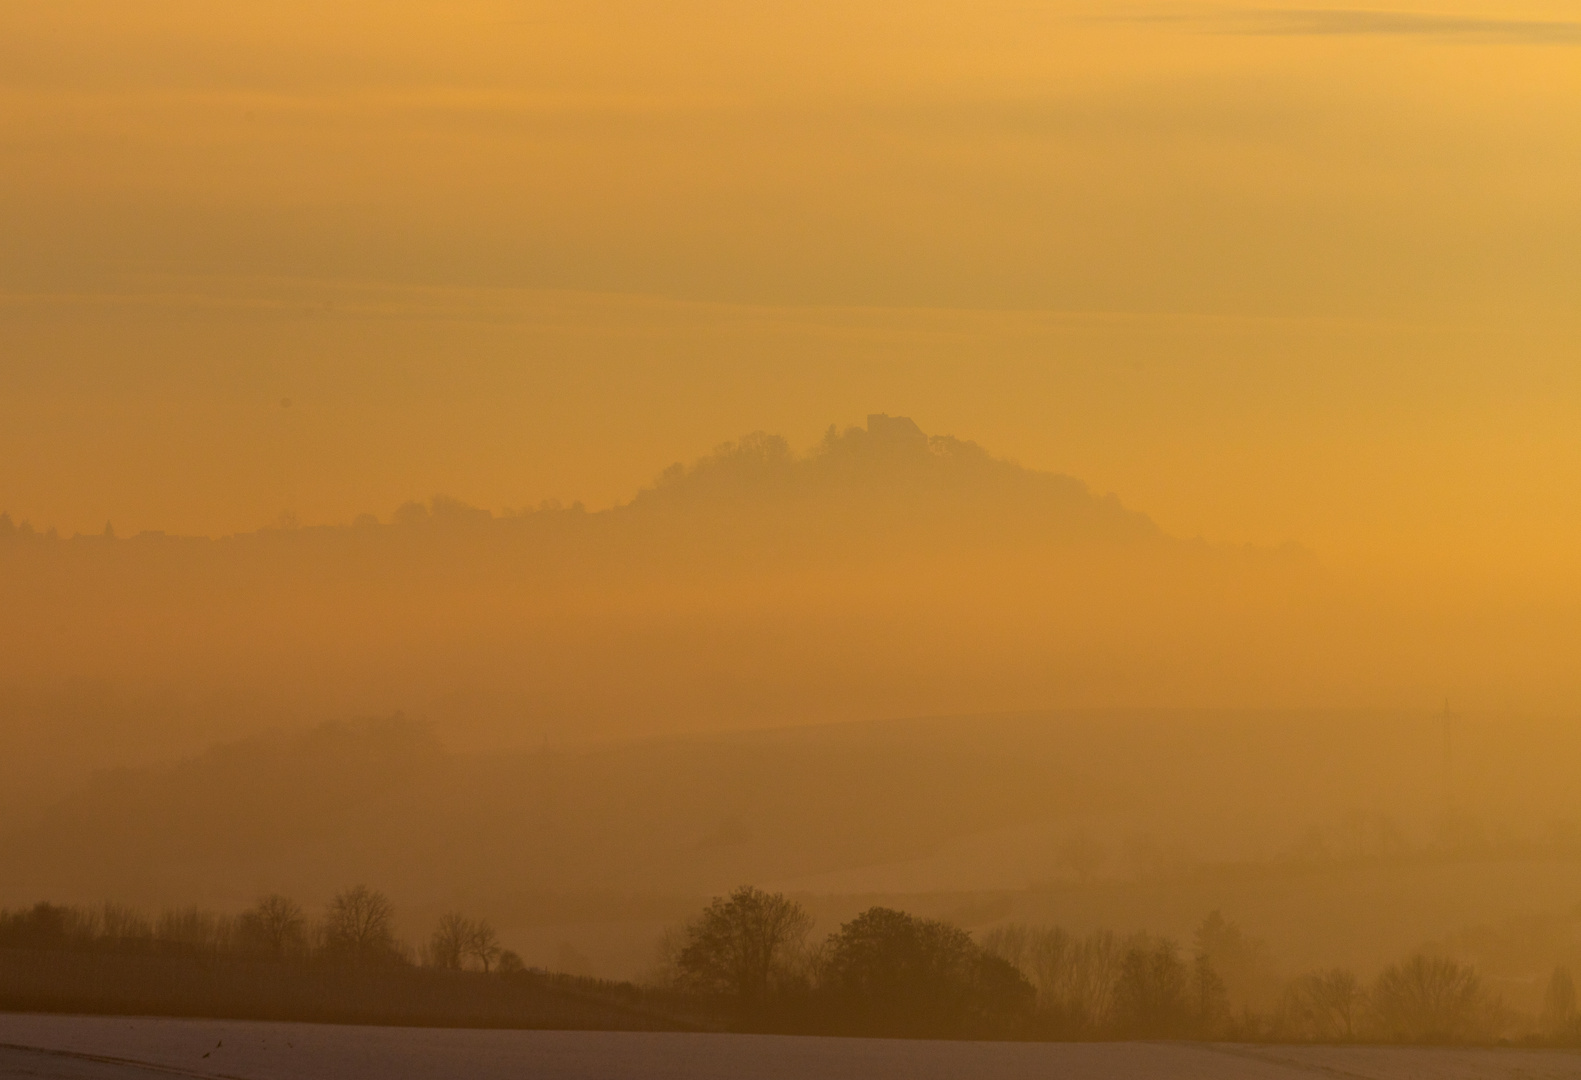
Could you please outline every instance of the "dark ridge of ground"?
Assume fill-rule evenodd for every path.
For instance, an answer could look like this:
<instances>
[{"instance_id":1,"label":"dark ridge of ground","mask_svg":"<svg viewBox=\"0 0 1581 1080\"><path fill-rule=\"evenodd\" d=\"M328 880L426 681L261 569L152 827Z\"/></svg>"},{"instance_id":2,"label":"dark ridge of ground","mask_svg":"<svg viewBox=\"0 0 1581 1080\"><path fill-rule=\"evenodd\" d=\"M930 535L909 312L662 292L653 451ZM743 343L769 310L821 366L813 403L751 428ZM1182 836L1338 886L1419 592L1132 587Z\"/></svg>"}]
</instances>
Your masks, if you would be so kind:
<instances>
[{"instance_id":1,"label":"dark ridge of ground","mask_svg":"<svg viewBox=\"0 0 1581 1080\"><path fill-rule=\"evenodd\" d=\"M35 1012L222 1018L362 1024L459 1027L624 1030L696 1030L701 1026L668 1010L649 993L630 986L529 971L489 975L397 966L363 969L304 963L162 955L12 949L0 950L0 1009Z\"/></svg>"}]
</instances>

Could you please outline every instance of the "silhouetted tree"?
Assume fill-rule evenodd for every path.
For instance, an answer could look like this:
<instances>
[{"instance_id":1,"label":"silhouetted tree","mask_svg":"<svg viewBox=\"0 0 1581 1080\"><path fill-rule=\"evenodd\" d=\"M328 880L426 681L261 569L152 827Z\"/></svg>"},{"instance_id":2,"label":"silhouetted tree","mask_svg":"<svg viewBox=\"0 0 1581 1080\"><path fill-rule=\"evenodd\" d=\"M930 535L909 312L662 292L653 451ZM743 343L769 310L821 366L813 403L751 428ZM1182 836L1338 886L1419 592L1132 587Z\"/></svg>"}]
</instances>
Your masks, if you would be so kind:
<instances>
[{"instance_id":1,"label":"silhouetted tree","mask_svg":"<svg viewBox=\"0 0 1581 1080\"><path fill-rule=\"evenodd\" d=\"M1176 944L1167 940L1160 940L1150 946L1136 945L1126 950L1115 990L1116 1022L1125 1035L1145 1037L1165 1037L1183 1035L1190 1027L1191 1014L1187 966L1180 958Z\"/></svg>"},{"instance_id":2,"label":"silhouetted tree","mask_svg":"<svg viewBox=\"0 0 1581 1080\"><path fill-rule=\"evenodd\" d=\"M791 949L803 940L813 921L800 905L780 894L771 894L743 885L726 898L717 898L687 927L675 962L683 984L696 991L731 996L744 1005L756 1005L767 997L773 976Z\"/></svg>"},{"instance_id":3,"label":"silhouetted tree","mask_svg":"<svg viewBox=\"0 0 1581 1080\"><path fill-rule=\"evenodd\" d=\"M1092 1033L1104 1030L1114 1022L1116 996L1127 947L1125 941L1111 931L1098 931L1072 943L1067 970L1062 983L1062 999L1068 1012L1083 1030Z\"/></svg>"},{"instance_id":4,"label":"silhouetted tree","mask_svg":"<svg viewBox=\"0 0 1581 1080\"><path fill-rule=\"evenodd\" d=\"M1110 931L1098 931L1080 939L1057 927L1031 927L1013 925L994 928L983 937L983 949L1011 961L1036 987L1040 1031L1063 1035L1095 1035L1111 1027L1115 992L1127 943Z\"/></svg>"},{"instance_id":5,"label":"silhouetted tree","mask_svg":"<svg viewBox=\"0 0 1581 1080\"><path fill-rule=\"evenodd\" d=\"M81 912L66 906L40 902L31 907L13 912L8 910L0 918L0 943L14 947L37 948L58 948L66 946L73 939L85 937Z\"/></svg>"},{"instance_id":6,"label":"silhouetted tree","mask_svg":"<svg viewBox=\"0 0 1581 1080\"><path fill-rule=\"evenodd\" d=\"M1204 952L1198 952L1193 959L1189 990L1193 1024L1198 1034L1206 1037L1215 1034L1229 1020L1230 1004L1224 982L1215 969L1209 955Z\"/></svg>"},{"instance_id":7,"label":"silhouetted tree","mask_svg":"<svg viewBox=\"0 0 1581 1080\"><path fill-rule=\"evenodd\" d=\"M823 988L837 999L846 1018L864 1030L887 1034L937 1035L984 1031L1012 1026L1032 1011L1037 991L1013 964L976 946L964 930L944 922L923 919L890 909L875 906L841 927L824 947Z\"/></svg>"},{"instance_id":8,"label":"silhouetted tree","mask_svg":"<svg viewBox=\"0 0 1581 1080\"><path fill-rule=\"evenodd\" d=\"M974 946L970 974L971 992L968 999L968 1011L974 1030L984 1034L1009 1033L1017 1029L1034 1010L1036 999L1036 989L1015 966Z\"/></svg>"},{"instance_id":9,"label":"silhouetted tree","mask_svg":"<svg viewBox=\"0 0 1581 1080\"><path fill-rule=\"evenodd\" d=\"M154 936L154 925L143 912L126 905L107 902L100 906L96 914L100 934L107 940L123 944L138 941L151 940Z\"/></svg>"},{"instance_id":10,"label":"silhouetted tree","mask_svg":"<svg viewBox=\"0 0 1581 1080\"><path fill-rule=\"evenodd\" d=\"M254 906L239 917L238 928L241 939L252 946L277 957L300 953L306 950L306 916L301 906L291 899L279 894L270 894L260 899Z\"/></svg>"},{"instance_id":11,"label":"silhouetted tree","mask_svg":"<svg viewBox=\"0 0 1581 1080\"><path fill-rule=\"evenodd\" d=\"M162 948L175 951L216 953L227 950L234 944L235 928L233 919L191 906L183 908L166 909L160 913L154 931L154 940Z\"/></svg>"},{"instance_id":12,"label":"silhouetted tree","mask_svg":"<svg viewBox=\"0 0 1581 1080\"><path fill-rule=\"evenodd\" d=\"M1419 954L1385 969L1376 979L1370 997L1373 1018L1384 1038L1406 1041L1457 1041L1477 1036L1484 1028L1487 1017L1487 1002L1479 976L1471 967L1443 957L1430 957Z\"/></svg>"},{"instance_id":13,"label":"silhouetted tree","mask_svg":"<svg viewBox=\"0 0 1581 1080\"><path fill-rule=\"evenodd\" d=\"M393 906L383 894L361 885L343 890L334 897L327 908L323 925L324 948L330 956L356 964L387 963L399 955L393 932Z\"/></svg>"},{"instance_id":14,"label":"silhouetted tree","mask_svg":"<svg viewBox=\"0 0 1581 1080\"><path fill-rule=\"evenodd\" d=\"M1568 970L1563 967L1556 967L1551 976L1545 991L1541 1022L1544 1033L1560 1036L1574 1033L1577 1028L1577 996L1574 982Z\"/></svg>"},{"instance_id":15,"label":"silhouetted tree","mask_svg":"<svg viewBox=\"0 0 1581 1080\"><path fill-rule=\"evenodd\" d=\"M1193 937L1194 955L1205 957L1224 986L1226 1011L1268 1006L1274 1002L1278 991L1278 982L1268 958L1266 946L1262 941L1248 937L1238 924L1226 918L1216 909L1205 917L1195 930Z\"/></svg>"},{"instance_id":16,"label":"silhouetted tree","mask_svg":"<svg viewBox=\"0 0 1581 1080\"><path fill-rule=\"evenodd\" d=\"M981 946L985 951L1008 961L1025 973L1030 974L1035 964L1035 952L1045 933L1057 935L1059 951L1062 955L1070 937L1058 927L1047 931L1022 924L1002 924L989 929L982 935Z\"/></svg>"},{"instance_id":17,"label":"silhouetted tree","mask_svg":"<svg viewBox=\"0 0 1581 1080\"><path fill-rule=\"evenodd\" d=\"M1366 995L1356 975L1349 970L1337 968L1305 974L1292 981L1280 1002L1278 1024L1281 1031L1292 1037L1322 1040L1349 1040L1354 1038L1366 1004Z\"/></svg>"},{"instance_id":18,"label":"silhouetted tree","mask_svg":"<svg viewBox=\"0 0 1581 1080\"><path fill-rule=\"evenodd\" d=\"M446 913L440 917L438 925L430 938L428 954L428 962L435 967L458 970L463 966L472 937L472 922L458 913Z\"/></svg>"},{"instance_id":19,"label":"silhouetted tree","mask_svg":"<svg viewBox=\"0 0 1581 1080\"><path fill-rule=\"evenodd\" d=\"M477 920L471 924L469 934L466 940L466 955L479 963L485 973L489 972L496 961L501 957L502 951L498 944L496 932L486 920Z\"/></svg>"}]
</instances>

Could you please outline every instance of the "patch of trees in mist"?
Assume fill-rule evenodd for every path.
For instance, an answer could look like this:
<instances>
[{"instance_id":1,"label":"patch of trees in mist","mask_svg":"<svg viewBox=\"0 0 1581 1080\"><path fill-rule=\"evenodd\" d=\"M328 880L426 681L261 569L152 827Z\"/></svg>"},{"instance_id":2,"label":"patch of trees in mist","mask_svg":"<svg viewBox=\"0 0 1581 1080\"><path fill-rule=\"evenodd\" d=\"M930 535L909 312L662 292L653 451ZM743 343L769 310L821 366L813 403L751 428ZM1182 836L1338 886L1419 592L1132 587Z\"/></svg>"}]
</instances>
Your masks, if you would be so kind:
<instances>
[{"instance_id":1,"label":"patch of trees in mist","mask_svg":"<svg viewBox=\"0 0 1581 1080\"><path fill-rule=\"evenodd\" d=\"M1188 947L1148 932L1072 934L1060 928L1003 923L976 938L958 925L873 906L815 942L812 916L794 899L748 887L715 899L694 918L665 937L650 985L619 984L531 969L503 946L489 922L451 911L415 946L395 934L393 906L383 894L359 885L337 893L315 919L290 898L272 894L236 916L182 907L151 915L117 904L82 907L46 903L0 912L0 1008L457 1026L724 1030L924 1038L1071 1039L1202 1039L1239 1041L1469 1043L1518 1038L1530 1043L1581 1044L1576 987L1567 967L1553 969L1538 1018L1514 1015L1473 965L1430 953L1415 953L1387 966L1369 981L1344 968L1311 971L1284 981L1274 975L1265 946L1215 911L1199 924Z\"/></svg>"},{"instance_id":2,"label":"patch of trees in mist","mask_svg":"<svg viewBox=\"0 0 1581 1080\"><path fill-rule=\"evenodd\" d=\"M1307 824L1271 853L1207 859L1188 837L1162 841L1146 831L1135 831L1119 842L1105 841L1082 829L1073 830L1055 849L1054 865L1059 875L1037 880L1038 886L1106 881L1159 882L1182 877L1261 878L1363 868L1397 868L1471 863L1568 861L1581 857L1581 826L1573 816L1552 815L1521 824L1511 816L1494 818L1454 807L1408 826L1387 813L1350 811L1323 822Z\"/></svg>"},{"instance_id":3,"label":"patch of trees in mist","mask_svg":"<svg viewBox=\"0 0 1581 1080\"><path fill-rule=\"evenodd\" d=\"M1078 936L1058 928L1000 927L985 936L985 948L1012 958L1037 987L1038 1026L1060 1037L1204 1038L1243 1041L1456 1043L1490 1041L1508 1030L1513 1020L1473 967L1447 957L1415 954L1389 965L1369 983L1349 969L1335 968L1305 973L1278 986L1269 1008L1232 1007L1231 985L1271 979L1258 943L1248 941L1236 926L1214 912L1197 927L1189 952L1170 939L1142 933L1120 935L1106 930ZM1546 1034L1560 1038L1573 1030L1574 1008L1563 1023L1545 1025Z\"/></svg>"},{"instance_id":4,"label":"patch of trees in mist","mask_svg":"<svg viewBox=\"0 0 1581 1080\"><path fill-rule=\"evenodd\" d=\"M708 1023L683 1016L684 1000L636 986L528 969L514 952L501 947L490 923L454 912L442 915L429 938L415 945L396 935L394 907L385 895L364 885L337 892L316 919L291 898L270 894L237 916L181 907L152 915L124 905L71 906L46 903L0 912L0 1009L197 1016L387 1024L628 1030L692 1029Z\"/></svg>"},{"instance_id":5,"label":"patch of trees in mist","mask_svg":"<svg viewBox=\"0 0 1581 1080\"><path fill-rule=\"evenodd\" d=\"M311 919L299 903L278 893L265 896L251 908L235 916L189 908L166 909L154 917L132 907L111 903L85 907L41 902L29 908L0 911L0 948L46 948L204 956L242 956L364 966L421 963L458 970L472 963L484 969L522 970L520 958L500 948L491 925L455 914L444 915L430 942L417 949L395 936L394 907L384 894L361 885L338 891L317 919Z\"/></svg>"},{"instance_id":6,"label":"patch of trees in mist","mask_svg":"<svg viewBox=\"0 0 1581 1080\"><path fill-rule=\"evenodd\" d=\"M1531 822L1524 828L1514 820L1485 817L1455 806L1431 816L1417 836L1386 814L1351 812L1327 825L1310 825L1266 863L1272 868L1320 868L1345 865L1404 865L1439 862L1511 859L1574 858L1581 854L1581 826L1572 815L1555 814Z\"/></svg>"},{"instance_id":7,"label":"patch of trees in mist","mask_svg":"<svg viewBox=\"0 0 1581 1080\"><path fill-rule=\"evenodd\" d=\"M1554 969L1535 1028L1510 1012L1471 964L1420 952L1388 965L1369 982L1343 967L1310 972L1280 983L1268 962L1266 948L1216 911L1196 928L1189 952L1165 936L1099 931L1079 936L1058 928L1011 924L992 928L978 941L957 926L881 907L870 908L817 943L809 940L812 918L793 899L744 887L714 902L661 946L658 982L708 1000L745 1029L916 1037L1083 1039L1200 1039L1245 1041L1424 1043L1488 1042L1516 1035L1529 1042L1581 1043L1581 1023L1572 976L1564 967ZM1260 994L1269 1004L1259 1009L1244 1002Z\"/></svg>"}]
</instances>

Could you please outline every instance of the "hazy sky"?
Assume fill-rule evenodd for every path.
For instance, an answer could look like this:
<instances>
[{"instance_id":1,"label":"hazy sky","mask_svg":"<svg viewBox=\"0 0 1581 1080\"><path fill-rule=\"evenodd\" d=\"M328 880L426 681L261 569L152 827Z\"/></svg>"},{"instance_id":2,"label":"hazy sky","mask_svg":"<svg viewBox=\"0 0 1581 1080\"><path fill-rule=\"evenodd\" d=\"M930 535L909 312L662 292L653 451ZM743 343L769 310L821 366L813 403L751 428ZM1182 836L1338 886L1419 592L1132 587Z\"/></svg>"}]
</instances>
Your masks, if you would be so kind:
<instances>
[{"instance_id":1,"label":"hazy sky","mask_svg":"<svg viewBox=\"0 0 1581 1080\"><path fill-rule=\"evenodd\" d=\"M244 896L275 886L309 899L344 879L483 899L593 888L708 889L745 881L848 892L1029 882L1070 837L1220 832L1245 852L1360 813L1475 823L1495 845L1575 835L1581 614L1581 0L799 0L0 0L0 511L65 534L157 530L230 539L47 542L0 535L0 899ZM768 741L738 789L696 784L735 754L636 748L618 770L533 774L509 756L483 785L429 752L408 772L372 742L364 794L331 769L247 742L174 772L160 764L246 734L400 711L458 751L573 749L599 740L955 714L963 734L938 761L985 766L965 785L916 771L916 796L876 815L929 860L886 877L837 875L899 856L861 832L904 758ZM1456 882L1410 862L1390 904L1302 882L1300 898L1257 901L1336 938L1382 910L1412 937L1447 931ZM1534 848L1529 872L1479 853L1461 896L1499 898L1453 926L1574 905L1564 844ZM604 515L553 510L484 522L434 494L497 511L580 500L596 510L629 501L673 462L698 462L631 506ZM88 794L59 812L78 832L13 827L81 782ZM1019 711L1051 750L1039 758L979 717ZM253 809L273 805L351 808L298 830ZM1146 885L1152 899L1234 915L1238 901ZM1039 797L993 821L952 810L1024 790ZM1093 714L1093 739L1074 743L1052 709L1114 710ZM784 783L804 812L756 797ZM1192 724L1241 709L1209 740ZM1067 772L1100 794L1067 803ZM782 771L801 752L834 771Z\"/></svg>"},{"instance_id":2,"label":"hazy sky","mask_svg":"<svg viewBox=\"0 0 1581 1080\"><path fill-rule=\"evenodd\" d=\"M1570 571L1581 523L1581 3L1398 2L1386 9L1107 2L489 2L57 2L0 7L0 509L63 529L227 533L275 520L340 521L442 491L493 509L557 498L605 505L627 498L662 466L759 427L809 445L827 424L891 412L1112 491L1174 533L1263 542L1300 539L1329 560L1530 581Z\"/></svg>"}]
</instances>

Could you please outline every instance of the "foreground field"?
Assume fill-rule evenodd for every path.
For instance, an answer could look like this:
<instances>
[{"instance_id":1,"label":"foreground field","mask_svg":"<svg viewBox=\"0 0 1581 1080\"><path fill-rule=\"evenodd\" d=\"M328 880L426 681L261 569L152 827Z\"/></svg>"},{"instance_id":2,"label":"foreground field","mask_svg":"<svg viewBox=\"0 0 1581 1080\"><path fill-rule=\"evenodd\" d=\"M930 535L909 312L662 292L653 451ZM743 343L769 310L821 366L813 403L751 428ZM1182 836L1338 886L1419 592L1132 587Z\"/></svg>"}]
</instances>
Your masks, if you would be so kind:
<instances>
[{"instance_id":1,"label":"foreground field","mask_svg":"<svg viewBox=\"0 0 1581 1080\"><path fill-rule=\"evenodd\" d=\"M1536 1049L1365 1047L1300 1047L1167 1043L980 1043L672 1033L524 1031L403 1028L149 1018L0 1014L0 1077L54 1080L141 1080L172 1075L230 1080L496 1080L919 1080L992 1077L998 1080L1058 1076L1065 1080L1290 1080L1316 1073L1366 1080L1557 1080L1581 1076L1581 1052Z\"/></svg>"}]
</instances>

